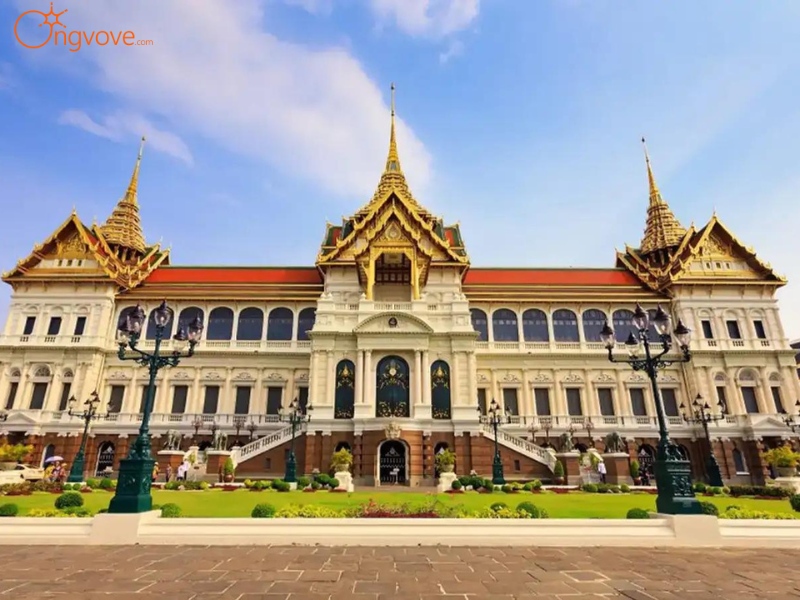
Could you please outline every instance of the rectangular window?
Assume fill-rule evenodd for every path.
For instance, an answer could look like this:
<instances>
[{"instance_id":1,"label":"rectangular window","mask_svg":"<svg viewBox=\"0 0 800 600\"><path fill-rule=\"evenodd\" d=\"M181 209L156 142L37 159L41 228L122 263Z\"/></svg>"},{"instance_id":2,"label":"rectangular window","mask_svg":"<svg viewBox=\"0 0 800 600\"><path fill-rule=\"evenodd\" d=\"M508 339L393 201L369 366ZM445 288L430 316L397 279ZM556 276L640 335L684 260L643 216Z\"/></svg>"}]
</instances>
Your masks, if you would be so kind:
<instances>
[{"instance_id":1,"label":"rectangular window","mask_svg":"<svg viewBox=\"0 0 800 600\"><path fill-rule=\"evenodd\" d=\"M267 387L267 415L279 415L282 405L283 387Z\"/></svg>"},{"instance_id":2,"label":"rectangular window","mask_svg":"<svg viewBox=\"0 0 800 600\"><path fill-rule=\"evenodd\" d=\"M218 405L220 389L220 386L215 386L205 386L203 409L203 414L208 415L216 414L218 410Z\"/></svg>"},{"instance_id":3,"label":"rectangular window","mask_svg":"<svg viewBox=\"0 0 800 600\"><path fill-rule=\"evenodd\" d=\"M640 388L630 388L629 393L631 404L631 408L633 416L647 416L647 409L644 394L644 390Z\"/></svg>"},{"instance_id":4,"label":"rectangular window","mask_svg":"<svg viewBox=\"0 0 800 600\"><path fill-rule=\"evenodd\" d=\"M712 325L710 320L702 320L701 323L702 331L705 339L714 339Z\"/></svg>"},{"instance_id":5,"label":"rectangular window","mask_svg":"<svg viewBox=\"0 0 800 600\"><path fill-rule=\"evenodd\" d=\"M502 391L503 393L504 411L506 415L515 416L519 415L518 399L517 388L505 388Z\"/></svg>"},{"instance_id":6,"label":"rectangular window","mask_svg":"<svg viewBox=\"0 0 800 600\"><path fill-rule=\"evenodd\" d=\"M582 416L581 390L578 388L566 388L566 394L568 413L571 416Z\"/></svg>"},{"instance_id":7,"label":"rectangular window","mask_svg":"<svg viewBox=\"0 0 800 600\"><path fill-rule=\"evenodd\" d=\"M47 336L55 336L59 334L62 322L62 317L51 317L48 327Z\"/></svg>"},{"instance_id":8,"label":"rectangular window","mask_svg":"<svg viewBox=\"0 0 800 600\"><path fill-rule=\"evenodd\" d=\"M81 316L77 318L74 331L74 336L81 336L84 334L86 322L86 316Z\"/></svg>"},{"instance_id":9,"label":"rectangular window","mask_svg":"<svg viewBox=\"0 0 800 600\"><path fill-rule=\"evenodd\" d=\"M726 394L726 390L724 386L716 386L716 392L718 401L723 408L724 412L728 412L728 406Z\"/></svg>"},{"instance_id":10,"label":"rectangular window","mask_svg":"<svg viewBox=\"0 0 800 600\"><path fill-rule=\"evenodd\" d=\"M139 413L142 414L145 412L145 406L147 399L148 386L143 386L141 396L139 409ZM153 392L153 406L155 405L155 401L157 394L157 386L155 386ZM153 409L151 406L151 413Z\"/></svg>"},{"instance_id":11,"label":"rectangular window","mask_svg":"<svg viewBox=\"0 0 800 600\"><path fill-rule=\"evenodd\" d=\"M171 414L184 414L186 410L187 399L188 395L188 385L176 385L173 390L173 396Z\"/></svg>"},{"instance_id":12,"label":"rectangular window","mask_svg":"<svg viewBox=\"0 0 800 600\"><path fill-rule=\"evenodd\" d=\"M600 411L601 416L614 416L615 414L613 399L613 393L611 388L598 388L597 392Z\"/></svg>"},{"instance_id":13,"label":"rectangular window","mask_svg":"<svg viewBox=\"0 0 800 600\"><path fill-rule=\"evenodd\" d=\"M514 462L514 469L517 473L518 472L521 470L521 461L515 459Z\"/></svg>"},{"instance_id":14,"label":"rectangular window","mask_svg":"<svg viewBox=\"0 0 800 600\"><path fill-rule=\"evenodd\" d=\"M776 387L771 387L771 392L775 407L777 413L782 414L786 414L786 411L783 406L782 402L781 391L780 387L774 386Z\"/></svg>"},{"instance_id":15,"label":"rectangular window","mask_svg":"<svg viewBox=\"0 0 800 600\"><path fill-rule=\"evenodd\" d=\"M484 388L480 388L477 390L478 396L478 405L480 412L481 416L486 416L487 412L487 393L486 395L487 390Z\"/></svg>"},{"instance_id":16,"label":"rectangular window","mask_svg":"<svg viewBox=\"0 0 800 600\"><path fill-rule=\"evenodd\" d=\"M28 316L26 319L23 332L23 335L31 335L34 330L36 320L36 316Z\"/></svg>"},{"instance_id":17,"label":"rectangular window","mask_svg":"<svg viewBox=\"0 0 800 600\"><path fill-rule=\"evenodd\" d=\"M67 410L70 395L71 387L71 382L64 382L62 386L62 390L59 403L58 411L63 411Z\"/></svg>"},{"instance_id":18,"label":"rectangular window","mask_svg":"<svg viewBox=\"0 0 800 600\"><path fill-rule=\"evenodd\" d=\"M30 410L40 410L43 408L46 396L48 385L47 383L34 383L33 388L30 406Z\"/></svg>"},{"instance_id":19,"label":"rectangular window","mask_svg":"<svg viewBox=\"0 0 800 600\"><path fill-rule=\"evenodd\" d=\"M660 390L661 394L662 402L666 416L671 417L679 417L680 415L678 403L677 401L676 390L672 388L665 388Z\"/></svg>"},{"instance_id":20,"label":"rectangular window","mask_svg":"<svg viewBox=\"0 0 800 600\"><path fill-rule=\"evenodd\" d=\"M245 415L249 413L249 408L251 392L251 386L237 386L236 389L235 404L234 413L240 415L244 414Z\"/></svg>"},{"instance_id":21,"label":"rectangular window","mask_svg":"<svg viewBox=\"0 0 800 600\"><path fill-rule=\"evenodd\" d=\"M534 391L536 414L540 416L551 416L551 410L549 392L549 388L535 388Z\"/></svg>"},{"instance_id":22,"label":"rectangular window","mask_svg":"<svg viewBox=\"0 0 800 600\"><path fill-rule=\"evenodd\" d=\"M307 409L309 401L309 387L298 387L298 402L300 410L303 414L307 414Z\"/></svg>"},{"instance_id":23,"label":"rectangular window","mask_svg":"<svg viewBox=\"0 0 800 600\"><path fill-rule=\"evenodd\" d=\"M757 339L767 339L765 328L763 322L760 320L753 320L753 324Z\"/></svg>"},{"instance_id":24,"label":"rectangular window","mask_svg":"<svg viewBox=\"0 0 800 600\"><path fill-rule=\"evenodd\" d=\"M122 409L125 391L125 386L119 385L112 385L107 411L111 414L120 413Z\"/></svg>"},{"instance_id":25,"label":"rectangular window","mask_svg":"<svg viewBox=\"0 0 800 600\"><path fill-rule=\"evenodd\" d=\"M9 391L6 402L5 409L9 410L13 409L14 404L19 385L18 382L11 382L9 389Z\"/></svg>"},{"instance_id":26,"label":"rectangular window","mask_svg":"<svg viewBox=\"0 0 800 600\"><path fill-rule=\"evenodd\" d=\"M754 387L742 387L741 389L742 397L744 402L745 408L747 414L759 414L759 409L755 389Z\"/></svg>"},{"instance_id":27,"label":"rectangular window","mask_svg":"<svg viewBox=\"0 0 800 600\"><path fill-rule=\"evenodd\" d=\"M741 339L741 335L738 322L734 320L726 320L726 325L728 332L729 338L733 340L737 340Z\"/></svg>"}]
</instances>

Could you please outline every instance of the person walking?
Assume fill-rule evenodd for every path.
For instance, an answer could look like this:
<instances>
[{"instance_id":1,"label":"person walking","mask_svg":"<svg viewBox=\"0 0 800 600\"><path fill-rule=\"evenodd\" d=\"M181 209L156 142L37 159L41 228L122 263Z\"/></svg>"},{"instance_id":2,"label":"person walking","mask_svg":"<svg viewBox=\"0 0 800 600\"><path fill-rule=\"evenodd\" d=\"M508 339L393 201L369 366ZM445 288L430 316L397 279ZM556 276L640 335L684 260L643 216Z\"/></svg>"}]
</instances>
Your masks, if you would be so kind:
<instances>
[{"instance_id":1,"label":"person walking","mask_svg":"<svg viewBox=\"0 0 800 600\"><path fill-rule=\"evenodd\" d=\"M171 465L167 464L165 471L165 483L169 483L172 477L172 473L173 473Z\"/></svg>"},{"instance_id":2,"label":"person walking","mask_svg":"<svg viewBox=\"0 0 800 600\"><path fill-rule=\"evenodd\" d=\"M597 467L597 471L600 476L601 481L604 485L606 482L607 470L605 465L603 461L602 461L598 463Z\"/></svg>"}]
</instances>

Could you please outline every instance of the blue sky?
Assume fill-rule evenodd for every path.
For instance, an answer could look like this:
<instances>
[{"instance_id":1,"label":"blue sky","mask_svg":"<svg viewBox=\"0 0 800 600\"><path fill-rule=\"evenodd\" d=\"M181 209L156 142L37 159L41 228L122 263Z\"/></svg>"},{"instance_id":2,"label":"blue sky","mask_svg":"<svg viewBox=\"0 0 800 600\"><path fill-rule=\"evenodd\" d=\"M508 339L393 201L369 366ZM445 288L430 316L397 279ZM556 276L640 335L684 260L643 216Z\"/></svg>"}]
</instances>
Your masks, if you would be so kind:
<instances>
[{"instance_id":1,"label":"blue sky","mask_svg":"<svg viewBox=\"0 0 800 600\"><path fill-rule=\"evenodd\" d=\"M800 128L797 92L800 87L800 3L790 0L755 3L720 0L625 3L600 0L173 0L59 0L54 7L69 30L133 30L138 39L153 39L152 46L24 49L9 32L22 9L49 8L49 1L15 0L0 5L0 147L0 264L7 270L65 219L74 204L84 221L104 220L126 187L142 133L148 135L139 196L147 241L172 245L172 263L312 265L326 224L354 211L369 199L382 169L387 145L390 82L396 82L401 160L417 199L450 222L460 221L471 262L477 266L613 266L615 247L638 244L644 225L647 189L640 137L646 136L661 191L684 225L706 223L714 208L729 227L792 282L800 280L797 252ZM792 283L779 293L787 335L800 338L800 284ZM0 300L4 312L9 292L4 288Z\"/></svg>"}]
</instances>

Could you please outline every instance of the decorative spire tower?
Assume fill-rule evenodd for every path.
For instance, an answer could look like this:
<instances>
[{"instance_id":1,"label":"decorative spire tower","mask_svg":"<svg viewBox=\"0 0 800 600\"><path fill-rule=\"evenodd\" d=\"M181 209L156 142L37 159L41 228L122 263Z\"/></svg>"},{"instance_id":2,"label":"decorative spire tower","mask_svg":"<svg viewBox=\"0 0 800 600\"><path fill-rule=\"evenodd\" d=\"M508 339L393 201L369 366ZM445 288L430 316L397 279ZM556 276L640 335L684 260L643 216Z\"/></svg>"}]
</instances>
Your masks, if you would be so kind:
<instances>
[{"instance_id":1,"label":"decorative spire tower","mask_svg":"<svg viewBox=\"0 0 800 600\"><path fill-rule=\"evenodd\" d=\"M681 242L687 231L680 224L668 205L663 199L654 177L645 140L642 137L646 163L649 187L649 203L647 213L646 226L639 251L644 256L659 253L670 254Z\"/></svg>"},{"instance_id":2,"label":"decorative spire tower","mask_svg":"<svg viewBox=\"0 0 800 600\"><path fill-rule=\"evenodd\" d=\"M138 260L145 252L145 241L140 220L138 200L138 184L140 168L143 152L145 137L142 137L139 151L131 179L125 194L102 227L101 231L107 242L116 252L119 258L124 261L131 260Z\"/></svg>"}]
</instances>

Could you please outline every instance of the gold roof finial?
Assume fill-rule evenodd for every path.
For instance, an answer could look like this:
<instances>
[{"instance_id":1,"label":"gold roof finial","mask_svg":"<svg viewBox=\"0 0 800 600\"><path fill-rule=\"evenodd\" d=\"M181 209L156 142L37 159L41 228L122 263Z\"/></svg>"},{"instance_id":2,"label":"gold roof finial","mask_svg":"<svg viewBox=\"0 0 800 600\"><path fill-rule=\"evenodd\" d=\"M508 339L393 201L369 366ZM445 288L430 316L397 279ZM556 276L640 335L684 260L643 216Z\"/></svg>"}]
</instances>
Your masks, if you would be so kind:
<instances>
[{"instance_id":1,"label":"gold roof finial","mask_svg":"<svg viewBox=\"0 0 800 600\"><path fill-rule=\"evenodd\" d=\"M396 141L395 108L395 86L393 82L391 85L391 117L390 140L389 152L387 158L385 172L395 172L402 173L400 164Z\"/></svg>"},{"instance_id":2,"label":"gold roof finial","mask_svg":"<svg viewBox=\"0 0 800 600\"><path fill-rule=\"evenodd\" d=\"M141 254L145 252L145 242L140 220L138 201L138 181L144 145L146 139L143 135L130 182L124 196L118 203L106 222L101 228L102 233L109 244L123 248L133 250Z\"/></svg>"},{"instance_id":3,"label":"gold roof finial","mask_svg":"<svg viewBox=\"0 0 800 600\"><path fill-rule=\"evenodd\" d=\"M676 247L679 245L686 232L675 217L667 203L663 199L654 177L645 139L643 136L642 141L644 149L648 178L649 190L649 204L647 214L646 227L639 251L646 254L660 250L665 250Z\"/></svg>"}]
</instances>

